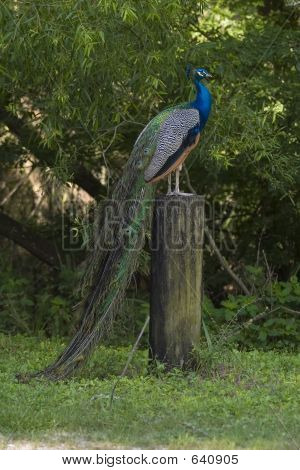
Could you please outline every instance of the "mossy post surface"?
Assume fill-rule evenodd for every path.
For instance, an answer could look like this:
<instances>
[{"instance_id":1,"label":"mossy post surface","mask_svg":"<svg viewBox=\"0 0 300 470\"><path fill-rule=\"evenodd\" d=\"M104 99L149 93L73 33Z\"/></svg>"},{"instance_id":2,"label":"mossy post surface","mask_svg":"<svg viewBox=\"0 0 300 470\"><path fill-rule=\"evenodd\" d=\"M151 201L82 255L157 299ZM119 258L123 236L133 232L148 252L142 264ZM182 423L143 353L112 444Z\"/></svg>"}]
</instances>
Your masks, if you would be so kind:
<instances>
[{"instance_id":1,"label":"mossy post surface","mask_svg":"<svg viewBox=\"0 0 300 470\"><path fill-rule=\"evenodd\" d=\"M150 328L150 359L157 359L170 367L183 367L187 365L194 345L199 342L201 321L202 273L204 222L204 197L196 195L167 195L157 197L154 207L154 214L152 231L151 262Z\"/></svg>"}]
</instances>

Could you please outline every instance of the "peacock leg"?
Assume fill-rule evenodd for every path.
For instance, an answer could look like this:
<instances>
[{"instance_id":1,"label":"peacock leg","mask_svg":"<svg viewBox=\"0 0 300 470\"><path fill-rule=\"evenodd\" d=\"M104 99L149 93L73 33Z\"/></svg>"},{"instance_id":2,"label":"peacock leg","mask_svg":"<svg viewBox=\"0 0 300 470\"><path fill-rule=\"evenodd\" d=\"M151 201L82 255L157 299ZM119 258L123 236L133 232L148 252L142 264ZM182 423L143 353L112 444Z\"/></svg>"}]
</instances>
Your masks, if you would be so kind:
<instances>
[{"instance_id":1,"label":"peacock leg","mask_svg":"<svg viewBox=\"0 0 300 470\"><path fill-rule=\"evenodd\" d=\"M168 189L167 194L171 194L172 192L172 175L171 172L168 176Z\"/></svg>"},{"instance_id":2,"label":"peacock leg","mask_svg":"<svg viewBox=\"0 0 300 470\"><path fill-rule=\"evenodd\" d=\"M180 165L176 168L176 172L175 189L175 193L180 193L179 184L180 173L182 169L182 164Z\"/></svg>"},{"instance_id":3,"label":"peacock leg","mask_svg":"<svg viewBox=\"0 0 300 470\"><path fill-rule=\"evenodd\" d=\"M193 194L181 192L179 189L179 185L180 173L182 169L182 164L181 164L177 167L176 172L176 176L175 191L172 193L171 194L177 195L188 196L192 196Z\"/></svg>"}]
</instances>

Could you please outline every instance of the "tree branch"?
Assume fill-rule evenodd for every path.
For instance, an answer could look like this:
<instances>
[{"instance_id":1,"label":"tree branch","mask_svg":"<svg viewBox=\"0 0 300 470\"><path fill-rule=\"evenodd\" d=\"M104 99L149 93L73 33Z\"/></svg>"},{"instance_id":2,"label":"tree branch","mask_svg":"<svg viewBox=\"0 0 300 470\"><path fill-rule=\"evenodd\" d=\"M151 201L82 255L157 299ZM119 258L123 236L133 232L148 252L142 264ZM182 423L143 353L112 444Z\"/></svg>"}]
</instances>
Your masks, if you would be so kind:
<instances>
[{"instance_id":1,"label":"tree branch","mask_svg":"<svg viewBox=\"0 0 300 470\"><path fill-rule=\"evenodd\" d=\"M140 341L147 327L150 320L150 316L147 316L147 317L141 330L131 351L129 355L124 368L121 374L118 378L113 387L110 398L110 410L112 407L113 401L116 388L121 378L123 378L125 375L131 362L134 355L138 347Z\"/></svg>"},{"instance_id":2,"label":"tree branch","mask_svg":"<svg viewBox=\"0 0 300 470\"><path fill-rule=\"evenodd\" d=\"M16 184L8 194L4 197L2 201L0 201L0 207L5 205L12 197L23 184L28 180L34 169L33 167L29 172L22 176Z\"/></svg>"},{"instance_id":3,"label":"tree branch","mask_svg":"<svg viewBox=\"0 0 300 470\"><path fill-rule=\"evenodd\" d=\"M33 255L43 262L58 269L60 265L60 258L58 250L54 246L54 245L47 240L37 235L20 223L16 221L9 216L0 211L0 236L3 236L21 246Z\"/></svg>"},{"instance_id":4,"label":"tree branch","mask_svg":"<svg viewBox=\"0 0 300 470\"><path fill-rule=\"evenodd\" d=\"M230 267L227 261L223 256L217 247L215 242L208 228L206 226L205 229L205 233L207 236L212 249L214 251L223 267L228 273L236 283L246 295L251 295L250 291L249 290L244 283L233 271Z\"/></svg>"},{"instance_id":5,"label":"tree branch","mask_svg":"<svg viewBox=\"0 0 300 470\"><path fill-rule=\"evenodd\" d=\"M2 107L0 110L0 120L9 128L10 132L17 136L23 146L27 148L37 159L51 167L55 165L55 154L52 150L45 148L42 144L41 138L36 130L30 126L22 119L14 115ZM105 187L101 184L99 180L92 175L83 165L79 163L75 167L72 181L82 188L94 198L101 194L107 193Z\"/></svg>"}]
</instances>

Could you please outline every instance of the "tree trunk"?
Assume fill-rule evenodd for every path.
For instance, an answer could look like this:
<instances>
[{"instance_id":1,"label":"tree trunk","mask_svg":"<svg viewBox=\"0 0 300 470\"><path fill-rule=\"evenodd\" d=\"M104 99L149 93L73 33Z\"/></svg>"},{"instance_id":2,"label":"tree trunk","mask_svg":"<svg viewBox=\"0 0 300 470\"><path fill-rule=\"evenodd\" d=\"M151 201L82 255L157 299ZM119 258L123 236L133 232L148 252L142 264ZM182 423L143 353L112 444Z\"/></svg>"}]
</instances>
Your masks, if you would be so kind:
<instances>
[{"instance_id":1,"label":"tree trunk","mask_svg":"<svg viewBox=\"0 0 300 470\"><path fill-rule=\"evenodd\" d=\"M27 228L4 213L0 212L0 235L5 237L13 241L24 248L39 259L51 266L59 268L60 264L60 258L58 250L49 241L44 239L32 232Z\"/></svg>"},{"instance_id":2,"label":"tree trunk","mask_svg":"<svg viewBox=\"0 0 300 470\"><path fill-rule=\"evenodd\" d=\"M161 196L155 202L152 238L151 290L150 307L150 359L157 359L170 367L187 365L194 345L198 343L200 338L202 286L203 235L204 231L204 197L195 195Z\"/></svg>"}]
</instances>

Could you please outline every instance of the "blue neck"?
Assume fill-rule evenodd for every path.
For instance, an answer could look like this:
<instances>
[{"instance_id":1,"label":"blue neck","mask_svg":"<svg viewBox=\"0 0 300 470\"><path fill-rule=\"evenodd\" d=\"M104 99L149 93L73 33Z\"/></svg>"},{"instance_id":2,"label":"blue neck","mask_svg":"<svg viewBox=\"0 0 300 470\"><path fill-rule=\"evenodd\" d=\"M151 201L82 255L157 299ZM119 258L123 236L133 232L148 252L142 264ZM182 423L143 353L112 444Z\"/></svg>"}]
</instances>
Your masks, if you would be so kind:
<instances>
[{"instance_id":1,"label":"blue neck","mask_svg":"<svg viewBox=\"0 0 300 470\"><path fill-rule=\"evenodd\" d=\"M211 95L208 89L199 81L195 81L194 83L197 91L196 98L191 104L191 105L197 109L198 109L200 116L200 131L203 129L209 116L211 108Z\"/></svg>"}]
</instances>

